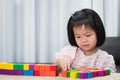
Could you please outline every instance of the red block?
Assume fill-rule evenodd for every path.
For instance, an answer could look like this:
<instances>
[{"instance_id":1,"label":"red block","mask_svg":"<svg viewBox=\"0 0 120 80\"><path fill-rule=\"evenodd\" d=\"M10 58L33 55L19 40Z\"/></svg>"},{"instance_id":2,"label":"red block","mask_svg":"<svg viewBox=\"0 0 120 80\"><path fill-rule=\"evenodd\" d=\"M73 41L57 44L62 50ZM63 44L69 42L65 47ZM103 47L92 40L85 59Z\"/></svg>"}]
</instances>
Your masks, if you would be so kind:
<instances>
[{"instance_id":1,"label":"red block","mask_svg":"<svg viewBox=\"0 0 120 80\"><path fill-rule=\"evenodd\" d=\"M34 76L40 76L40 71L34 71Z\"/></svg>"},{"instance_id":2,"label":"red block","mask_svg":"<svg viewBox=\"0 0 120 80\"><path fill-rule=\"evenodd\" d=\"M54 65L51 65L50 67L50 71L56 71L57 70L56 67L58 66Z\"/></svg>"}]
</instances>

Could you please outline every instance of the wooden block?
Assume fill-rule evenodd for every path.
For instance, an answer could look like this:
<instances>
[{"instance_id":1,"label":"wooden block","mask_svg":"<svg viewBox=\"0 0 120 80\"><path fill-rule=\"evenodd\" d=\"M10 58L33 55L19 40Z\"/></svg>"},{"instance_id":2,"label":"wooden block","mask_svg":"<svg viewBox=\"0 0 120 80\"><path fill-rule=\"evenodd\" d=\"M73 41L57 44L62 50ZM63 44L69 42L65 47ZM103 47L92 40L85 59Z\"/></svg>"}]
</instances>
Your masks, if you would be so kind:
<instances>
[{"instance_id":1,"label":"wooden block","mask_svg":"<svg viewBox=\"0 0 120 80\"><path fill-rule=\"evenodd\" d=\"M23 64L24 70L29 70L29 64Z\"/></svg>"},{"instance_id":2,"label":"wooden block","mask_svg":"<svg viewBox=\"0 0 120 80\"><path fill-rule=\"evenodd\" d=\"M34 71L39 71L40 69L39 65L34 65Z\"/></svg>"},{"instance_id":3,"label":"wooden block","mask_svg":"<svg viewBox=\"0 0 120 80\"><path fill-rule=\"evenodd\" d=\"M77 71L70 71L70 78L77 78Z\"/></svg>"},{"instance_id":4,"label":"wooden block","mask_svg":"<svg viewBox=\"0 0 120 80\"><path fill-rule=\"evenodd\" d=\"M40 71L34 71L34 76L40 76Z\"/></svg>"},{"instance_id":5,"label":"wooden block","mask_svg":"<svg viewBox=\"0 0 120 80\"><path fill-rule=\"evenodd\" d=\"M54 71L57 70L57 66L55 65L51 65L50 67L50 71Z\"/></svg>"},{"instance_id":6,"label":"wooden block","mask_svg":"<svg viewBox=\"0 0 120 80\"><path fill-rule=\"evenodd\" d=\"M62 77L67 77L67 71L62 71L61 73Z\"/></svg>"},{"instance_id":7,"label":"wooden block","mask_svg":"<svg viewBox=\"0 0 120 80\"><path fill-rule=\"evenodd\" d=\"M87 74L87 78L93 78L93 73L92 72L88 72Z\"/></svg>"},{"instance_id":8,"label":"wooden block","mask_svg":"<svg viewBox=\"0 0 120 80\"><path fill-rule=\"evenodd\" d=\"M29 64L29 70L34 70L34 65L36 64Z\"/></svg>"},{"instance_id":9,"label":"wooden block","mask_svg":"<svg viewBox=\"0 0 120 80\"><path fill-rule=\"evenodd\" d=\"M24 75L31 76L35 75L34 74L34 71L32 70L24 70Z\"/></svg>"},{"instance_id":10,"label":"wooden block","mask_svg":"<svg viewBox=\"0 0 120 80\"><path fill-rule=\"evenodd\" d=\"M14 64L14 70L24 70L24 65L22 64Z\"/></svg>"},{"instance_id":11,"label":"wooden block","mask_svg":"<svg viewBox=\"0 0 120 80\"><path fill-rule=\"evenodd\" d=\"M41 71L39 72L40 76L46 76L45 71Z\"/></svg>"},{"instance_id":12,"label":"wooden block","mask_svg":"<svg viewBox=\"0 0 120 80\"><path fill-rule=\"evenodd\" d=\"M39 70L41 71L45 71L45 67L47 66L44 65L39 65Z\"/></svg>"},{"instance_id":13,"label":"wooden block","mask_svg":"<svg viewBox=\"0 0 120 80\"><path fill-rule=\"evenodd\" d=\"M80 79L84 79L88 78L87 73L88 72L81 72L80 75Z\"/></svg>"},{"instance_id":14,"label":"wooden block","mask_svg":"<svg viewBox=\"0 0 120 80\"><path fill-rule=\"evenodd\" d=\"M107 69L107 75L110 75L111 73L110 69Z\"/></svg>"},{"instance_id":15,"label":"wooden block","mask_svg":"<svg viewBox=\"0 0 120 80\"><path fill-rule=\"evenodd\" d=\"M0 65L1 67L1 69L13 70L13 64L7 64L9 63Z\"/></svg>"}]
</instances>

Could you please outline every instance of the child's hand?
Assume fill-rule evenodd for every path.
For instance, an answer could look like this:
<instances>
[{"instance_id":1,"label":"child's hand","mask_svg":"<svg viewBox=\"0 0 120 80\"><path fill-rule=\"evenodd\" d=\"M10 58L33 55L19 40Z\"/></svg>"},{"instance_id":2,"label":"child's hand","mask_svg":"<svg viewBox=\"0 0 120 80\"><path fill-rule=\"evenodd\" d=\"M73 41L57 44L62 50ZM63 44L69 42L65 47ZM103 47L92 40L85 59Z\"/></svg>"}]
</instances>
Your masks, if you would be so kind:
<instances>
[{"instance_id":1,"label":"child's hand","mask_svg":"<svg viewBox=\"0 0 120 80\"><path fill-rule=\"evenodd\" d=\"M63 57L57 61L57 65L63 70L71 69L70 68L70 62L69 58L65 57Z\"/></svg>"}]
</instances>

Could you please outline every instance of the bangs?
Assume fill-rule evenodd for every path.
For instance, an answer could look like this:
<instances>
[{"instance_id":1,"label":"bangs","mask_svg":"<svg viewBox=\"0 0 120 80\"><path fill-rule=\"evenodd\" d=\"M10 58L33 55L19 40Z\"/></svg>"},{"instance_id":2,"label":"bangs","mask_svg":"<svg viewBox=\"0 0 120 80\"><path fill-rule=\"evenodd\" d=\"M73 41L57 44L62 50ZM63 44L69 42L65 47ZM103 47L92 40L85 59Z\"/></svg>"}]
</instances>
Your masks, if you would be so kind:
<instances>
[{"instance_id":1,"label":"bangs","mask_svg":"<svg viewBox=\"0 0 120 80\"><path fill-rule=\"evenodd\" d=\"M79 25L79 27L83 25L85 25L85 27L90 27L91 26L92 28L93 24L92 21L88 19L82 19L84 20L80 20L76 22L74 22L73 27L78 27Z\"/></svg>"}]
</instances>

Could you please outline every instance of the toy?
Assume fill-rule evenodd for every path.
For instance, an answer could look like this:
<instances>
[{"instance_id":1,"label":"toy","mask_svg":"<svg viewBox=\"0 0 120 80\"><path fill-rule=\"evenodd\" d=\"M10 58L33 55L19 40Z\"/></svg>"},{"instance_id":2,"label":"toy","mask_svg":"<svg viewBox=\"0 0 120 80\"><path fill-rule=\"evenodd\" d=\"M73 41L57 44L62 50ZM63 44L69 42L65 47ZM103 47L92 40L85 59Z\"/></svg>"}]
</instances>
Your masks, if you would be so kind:
<instances>
[{"instance_id":1,"label":"toy","mask_svg":"<svg viewBox=\"0 0 120 80\"><path fill-rule=\"evenodd\" d=\"M61 72L62 76L63 77L74 78L78 78L83 79L97 77L110 75L110 70L109 69L105 69L93 68L82 68L76 69L78 68L72 68L71 70L63 71Z\"/></svg>"},{"instance_id":2,"label":"toy","mask_svg":"<svg viewBox=\"0 0 120 80\"><path fill-rule=\"evenodd\" d=\"M0 62L0 74L15 75L20 75L35 76L57 76L58 75L57 70L57 66L53 64L24 64L12 63L8 63Z\"/></svg>"}]
</instances>

